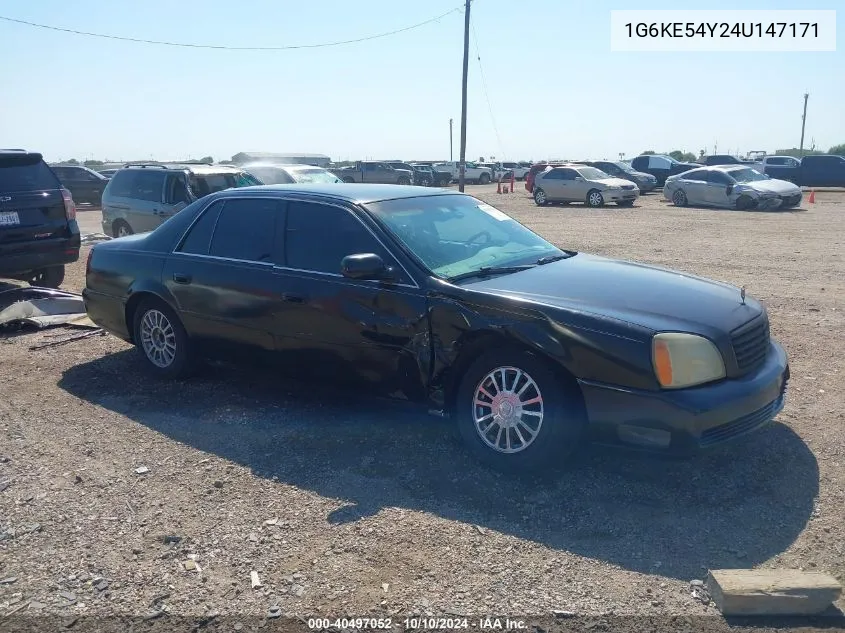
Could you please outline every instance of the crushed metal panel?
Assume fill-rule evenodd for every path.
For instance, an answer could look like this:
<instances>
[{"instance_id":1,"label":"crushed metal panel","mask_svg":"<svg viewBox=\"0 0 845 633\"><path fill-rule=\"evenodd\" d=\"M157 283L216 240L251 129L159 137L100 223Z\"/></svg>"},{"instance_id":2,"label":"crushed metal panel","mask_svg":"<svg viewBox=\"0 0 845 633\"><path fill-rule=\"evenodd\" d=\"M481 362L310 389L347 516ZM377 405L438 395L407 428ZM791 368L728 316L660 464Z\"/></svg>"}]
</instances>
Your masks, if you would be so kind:
<instances>
[{"instance_id":1,"label":"crushed metal panel","mask_svg":"<svg viewBox=\"0 0 845 633\"><path fill-rule=\"evenodd\" d=\"M34 287L22 287L0 291L0 326L13 324L32 325L39 327L48 327L81 320L86 314L83 300L81 295L58 290Z\"/></svg>"}]
</instances>

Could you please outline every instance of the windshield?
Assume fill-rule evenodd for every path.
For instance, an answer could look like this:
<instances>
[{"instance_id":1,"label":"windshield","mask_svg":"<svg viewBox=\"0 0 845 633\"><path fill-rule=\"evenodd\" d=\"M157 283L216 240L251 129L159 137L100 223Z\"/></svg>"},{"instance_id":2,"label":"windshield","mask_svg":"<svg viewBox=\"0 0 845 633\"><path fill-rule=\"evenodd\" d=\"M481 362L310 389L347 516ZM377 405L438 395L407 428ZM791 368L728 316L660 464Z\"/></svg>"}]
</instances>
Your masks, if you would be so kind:
<instances>
[{"instance_id":1,"label":"windshield","mask_svg":"<svg viewBox=\"0 0 845 633\"><path fill-rule=\"evenodd\" d=\"M591 167L581 167L576 170L587 180L598 180L611 178L611 176L604 172L598 169Z\"/></svg>"},{"instance_id":2,"label":"windshield","mask_svg":"<svg viewBox=\"0 0 845 633\"><path fill-rule=\"evenodd\" d=\"M330 172L320 168L308 168L302 169L292 170L292 174L297 183L337 183L342 182L342 180Z\"/></svg>"},{"instance_id":3,"label":"windshield","mask_svg":"<svg viewBox=\"0 0 845 633\"><path fill-rule=\"evenodd\" d=\"M740 169L727 172L727 174L740 183L760 181L769 179L765 175L751 168Z\"/></svg>"},{"instance_id":4,"label":"windshield","mask_svg":"<svg viewBox=\"0 0 845 633\"><path fill-rule=\"evenodd\" d=\"M622 171L630 173L634 173L635 171L630 164L622 162L613 162L609 163L615 166Z\"/></svg>"},{"instance_id":5,"label":"windshield","mask_svg":"<svg viewBox=\"0 0 845 633\"><path fill-rule=\"evenodd\" d=\"M439 277L450 278L492 266L510 266L535 263L540 257L564 255L562 251L497 209L468 195L443 195L399 199L368 204L367 208L430 270Z\"/></svg>"}]
</instances>

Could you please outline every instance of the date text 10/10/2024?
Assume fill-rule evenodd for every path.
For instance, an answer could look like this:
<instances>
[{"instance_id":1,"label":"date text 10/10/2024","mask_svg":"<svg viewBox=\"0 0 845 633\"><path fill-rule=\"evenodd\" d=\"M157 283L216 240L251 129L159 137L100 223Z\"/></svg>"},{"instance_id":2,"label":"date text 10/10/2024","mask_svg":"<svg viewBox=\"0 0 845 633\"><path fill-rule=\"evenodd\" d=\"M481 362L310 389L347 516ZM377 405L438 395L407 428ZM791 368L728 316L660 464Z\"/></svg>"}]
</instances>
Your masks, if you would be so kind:
<instances>
[{"instance_id":1,"label":"date text 10/10/2024","mask_svg":"<svg viewBox=\"0 0 845 633\"><path fill-rule=\"evenodd\" d=\"M397 626L409 630L452 630L471 629L495 631L510 631L523 630L529 628L524 620L507 618L491 617L468 618L464 617L445 618L429 617L411 617L395 621L391 618L308 618L307 623L308 628L314 630L324 630L329 628L367 630L387 630Z\"/></svg>"}]
</instances>

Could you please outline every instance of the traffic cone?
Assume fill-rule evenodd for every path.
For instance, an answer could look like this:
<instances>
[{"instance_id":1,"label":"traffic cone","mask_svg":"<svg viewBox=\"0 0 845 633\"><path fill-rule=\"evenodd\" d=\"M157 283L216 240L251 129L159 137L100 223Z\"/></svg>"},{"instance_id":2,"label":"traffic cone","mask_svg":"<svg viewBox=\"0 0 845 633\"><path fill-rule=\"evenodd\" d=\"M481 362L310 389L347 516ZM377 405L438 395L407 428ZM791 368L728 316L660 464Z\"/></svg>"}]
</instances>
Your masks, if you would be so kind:
<instances>
[{"instance_id":1,"label":"traffic cone","mask_svg":"<svg viewBox=\"0 0 845 633\"><path fill-rule=\"evenodd\" d=\"M815 202L815 191L812 189L811 188L810 195L808 201L810 204L814 204Z\"/></svg>"},{"instance_id":2,"label":"traffic cone","mask_svg":"<svg viewBox=\"0 0 845 633\"><path fill-rule=\"evenodd\" d=\"M501 180L500 179L497 183L497 194L501 194L502 192Z\"/></svg>"}]
</instances>

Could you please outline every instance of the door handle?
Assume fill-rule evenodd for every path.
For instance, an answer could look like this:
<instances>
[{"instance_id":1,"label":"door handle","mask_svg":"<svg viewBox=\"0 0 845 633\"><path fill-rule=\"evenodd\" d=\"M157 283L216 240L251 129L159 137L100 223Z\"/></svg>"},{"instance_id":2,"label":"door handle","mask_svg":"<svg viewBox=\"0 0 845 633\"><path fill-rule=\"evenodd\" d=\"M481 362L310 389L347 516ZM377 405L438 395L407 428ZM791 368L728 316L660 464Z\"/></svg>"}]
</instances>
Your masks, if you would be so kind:
<instances>
[{"instance_id":1,"label":"door handle","mask_svg":"<svg viewBox=\"0 0 845 633\"><path fill-rule=\"evenodd\" d=\"M288 293L282 293L281 297L283 301L294 303L305 303L305 296Z\"/></svg>"},{"instance_id":2,"label":"door handle","mask_svg":"<svg viewBox=\"0 0 845 633\"><path fill-rule=\"evenodd\" d=\"M173 278L174 282L182 284L190 284L192 279L191 276L183 273L173 273Z\"/></svg>"}]
</instances>

